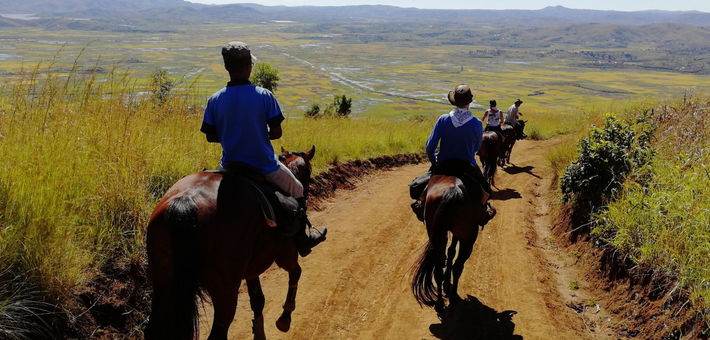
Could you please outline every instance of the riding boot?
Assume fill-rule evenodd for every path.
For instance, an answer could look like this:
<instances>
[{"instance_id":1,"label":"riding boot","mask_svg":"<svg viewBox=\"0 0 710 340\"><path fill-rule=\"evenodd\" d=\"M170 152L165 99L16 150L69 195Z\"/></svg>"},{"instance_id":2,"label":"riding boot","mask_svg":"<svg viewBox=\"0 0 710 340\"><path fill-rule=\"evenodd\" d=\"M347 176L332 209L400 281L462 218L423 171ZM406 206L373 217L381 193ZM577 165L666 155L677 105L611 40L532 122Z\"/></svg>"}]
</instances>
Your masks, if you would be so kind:
<instances>
[{"instance_id":1,"label":"riding boot","mask_svg":"<svg viewBox=\"0 0 710 340\"><path fill-rule=\"evenodd\" d=\"M411 205L411 207L413 211L417 217L419 221L424 221L423 212L422 202L418 200L412 200Z\"/></svg>"},{"instance_id":2,"label":"riding boot","mask_svg":"<svg viewBox=\"0 0 710 340\"><path fill-rule=\"evenodd\" d=\"M497 214L497 210L489 203L491 202L487 202L483 207L484 211L484 213L481 218L480 225L481 227L485 227L486 224Z\"/></svg>"},{"instance_id":3,"label":"riding boot","mask_svg":"<svg viewBox=\"0 0 710 340\"><path fill-rule=\"evenodd\" d=\"M312 233L308 233L306 229L314 229L308 219L306 214L307 206L307 202L305 198L299 198L298 200L301 210L301 222L302 226L296 236L296 244L299 254L303 257L307 256L312 250L312 248L324 241L326 239L327 229L325 226L317 229Z\"/></svg>"}]
</instances>

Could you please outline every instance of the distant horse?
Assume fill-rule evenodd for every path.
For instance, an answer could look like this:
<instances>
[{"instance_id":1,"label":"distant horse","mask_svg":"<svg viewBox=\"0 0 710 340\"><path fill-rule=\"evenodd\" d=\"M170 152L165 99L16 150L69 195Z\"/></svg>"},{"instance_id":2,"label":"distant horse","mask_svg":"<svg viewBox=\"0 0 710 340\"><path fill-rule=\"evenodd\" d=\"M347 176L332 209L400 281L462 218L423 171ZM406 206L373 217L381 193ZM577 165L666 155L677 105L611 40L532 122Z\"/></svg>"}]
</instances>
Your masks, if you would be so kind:
<instances>
[{"instance_id":1,"label":"distant horse","mask_svg":"<svg viewBox=\"0 0 710 340\"><path fill-rule=\"evenodd\" d=\"M214 307L214 321L208 340L225 340L236 311L239 290L242 280L246 280L254 317L254 339L265 339L262 313L265 301L258 276L275 263L289 273L288 291L283 312L276 323L278 329L285 332L290 328L291 312L295 310L295 299L301 272L294 237L281 235L266 223L260 204L258 189L240 177L210 172L199 172L184 177L171 187L158 204L149 220L147 231L148 274L153 283L152 310L145 334L147 340L169 339L174 340L193 340L199 331L198 318L198 301L207 293ZM287 165L304 186L304 194L307 198L311 172L310 161L316 152L314 147L308 152L288 152L282 148L281 162Z\"/></svg>"},{"instance_id":2,"label":"distant horse","mask_svg":"<svg viewBox=\"0 0 710 340\"><path fill-rule=\"evenodd\" d=\"M433 307L439 312L443 311L445 304L443 297L444 292L448 298L450 306L455 306L461 299L457 292L459 280L466 261L471 255L473 246L478 236L479 221L485 211L484 207L480 204L481 190L479 186L475 186L468 191L459 178L453 176L435 175L430 178L424 202L424 215L429 241L416 266L416 271L411 286L412 291L416 299L420 304ZM446 249L449 231L453 234L452 241L447 253ZM456 245L460 243L457 257L456 255ZM453 272L453 283L450 281Z\"/></svg>"},{"instance_id":3,"label":"distant horse","mask_svg":"<svg viewBox=\"0 0 710 340\"><path fill-rule=\"evenodd\" d=\"M503 139L500 134L493 131L488 131L483 133L483 141L481 147L477 153L481 164L483 175L491 186L495 186L495 176L499 159L503 152Z\"/></svg>"},{"instance_id":4,"label":"distant horse","mask_svg":"<svg viewBox=\"0 0 710 340\"><path fill-rule=\"evenodd\" d=\"M502 127L503 133L505 137L503 150L503 155L500 157L503 165L510 164L510 157L512 149L515 144L517 140L517 134L514 127L508 124L504 124ZM521 120L517 120L521 126L520 131L522 133L524 129L525 125L525 121Z\"/></svg>"}]
</instances>

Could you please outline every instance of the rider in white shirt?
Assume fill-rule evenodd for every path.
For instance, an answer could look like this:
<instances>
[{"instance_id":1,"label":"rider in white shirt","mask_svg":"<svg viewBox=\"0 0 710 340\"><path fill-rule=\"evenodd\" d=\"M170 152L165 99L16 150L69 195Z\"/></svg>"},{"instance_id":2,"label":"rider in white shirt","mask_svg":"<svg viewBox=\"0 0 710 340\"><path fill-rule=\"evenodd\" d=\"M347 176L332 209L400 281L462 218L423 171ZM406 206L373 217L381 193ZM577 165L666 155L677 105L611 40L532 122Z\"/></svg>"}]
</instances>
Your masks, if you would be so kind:
<instances>
[{"instance_id":1,"label":"rider in white shirt","mask_svg":"<svg viewBox=\"0 0 710 340\"><path fill-rule=\"evenodd\" d=\"M522 116L522 113L518 111L520 106L523 102L518 98L515 103L511 105L507 112L505 116L505 123L510 125L514 127L515 132L518 139L523 139L528 136L522 132L521 126L518 121L518 115Z\"/></svg>"},{"instance_id":2,"label":"rider in white shirt","mask_svg":"<svg viewBox=\"0 0 710 340\"><path fill-rule=\"evenodd\" d=\"M503 115L501 111L496 107L497 104L495 100L490 100L489 105L490 103L490 109L486 110L482 119L483 122L484 120L487 124L484 130L487 131L495 131L503 137L504 136L502 130L501 126L503 122Z\"/></svg>"}]
</instances>

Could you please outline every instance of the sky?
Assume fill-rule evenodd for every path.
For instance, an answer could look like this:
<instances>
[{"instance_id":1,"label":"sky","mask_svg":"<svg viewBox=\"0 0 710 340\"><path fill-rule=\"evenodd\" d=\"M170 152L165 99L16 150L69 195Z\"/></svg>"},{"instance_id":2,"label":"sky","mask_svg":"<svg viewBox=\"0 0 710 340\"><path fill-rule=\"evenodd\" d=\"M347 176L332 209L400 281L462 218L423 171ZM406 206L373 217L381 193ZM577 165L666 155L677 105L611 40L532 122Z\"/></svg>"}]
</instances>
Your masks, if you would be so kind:
<instances>
[{"instance_id":1,"label":"sky","mask_svg":"<svg viewBox=\"0 0 710 340\"><path fill-rule=\"evenodd\" d=\"M555 0L508 0L486 1L450 1L444 2L428 0L341 0L337 1L329 0L248 0L244 1L226 0L187 0L194 3L215 4L242 3L247 2L270 6L282 5L287 6L301 6L305 5L320 6L371 5L377 4L404 7L447 9L539 9L549 6L560 5L569 8L582 9L629 11L652 10L689 11L694 10L704 12L710 12L710 0Z\"/></svg>"}]
</instances>

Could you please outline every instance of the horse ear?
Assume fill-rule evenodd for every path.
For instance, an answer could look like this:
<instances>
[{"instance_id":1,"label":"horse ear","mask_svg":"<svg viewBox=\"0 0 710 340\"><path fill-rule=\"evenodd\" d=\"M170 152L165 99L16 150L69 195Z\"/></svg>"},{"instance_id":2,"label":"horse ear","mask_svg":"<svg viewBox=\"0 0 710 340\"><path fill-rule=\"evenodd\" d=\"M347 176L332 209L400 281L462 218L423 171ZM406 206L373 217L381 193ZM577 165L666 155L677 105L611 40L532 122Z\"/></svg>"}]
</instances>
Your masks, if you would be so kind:
<instances>
[{"instance_id":1,"label":"horse ear","mask_svg":"<svg viewBox=\"0 0 710 340\"><path fill-rule=\"evenodd\" d=\"M281 153L283 154L288 152L282 145L281 148Z\"/></svg>"},{"instance_id":2,"label":"horse ear","mask_svg":"<svg viewBox=\"0 0 710 340\"><path fill-rule=\"evenodd\" d=\"M306 153L308 157L309 160L313 159L313 158L315 154L315 146L313 145L311 149L312 150L310 150Z\"/></svg>"}]
</instances>

